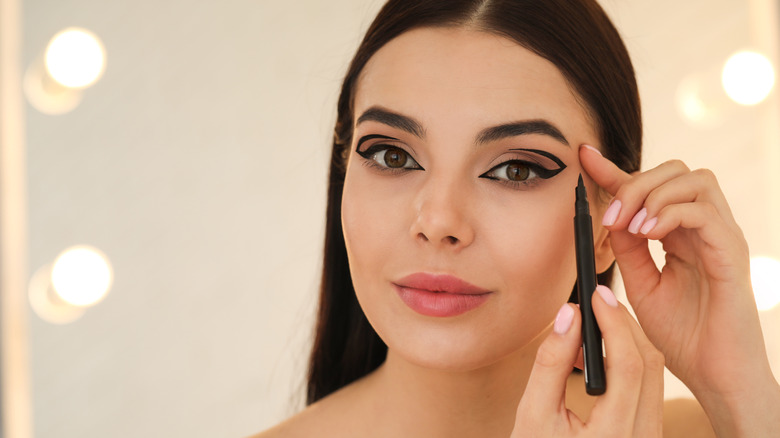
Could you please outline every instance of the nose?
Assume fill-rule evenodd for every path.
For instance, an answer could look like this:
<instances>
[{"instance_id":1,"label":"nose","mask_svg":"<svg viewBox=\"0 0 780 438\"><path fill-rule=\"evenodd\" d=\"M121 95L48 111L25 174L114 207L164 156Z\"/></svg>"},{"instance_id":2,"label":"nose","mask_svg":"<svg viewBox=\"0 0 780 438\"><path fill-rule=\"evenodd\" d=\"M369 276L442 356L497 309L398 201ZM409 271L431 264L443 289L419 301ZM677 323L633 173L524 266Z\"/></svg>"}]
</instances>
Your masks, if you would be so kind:
<instances>
[{"instance_id":1,"label":"nose","mask_svg":"<svg viewBox=\"0 0 780 438\"><path fill-rule=\"evenodd\" d=\"M439 248L461 250L471 244L474 238L474 229L470 217L470 207L466 190L453 182L432 180L423 186L415 200L415 216L410 230L412 237L421 243L430 244Z\"/></svg>"}]
</instances>

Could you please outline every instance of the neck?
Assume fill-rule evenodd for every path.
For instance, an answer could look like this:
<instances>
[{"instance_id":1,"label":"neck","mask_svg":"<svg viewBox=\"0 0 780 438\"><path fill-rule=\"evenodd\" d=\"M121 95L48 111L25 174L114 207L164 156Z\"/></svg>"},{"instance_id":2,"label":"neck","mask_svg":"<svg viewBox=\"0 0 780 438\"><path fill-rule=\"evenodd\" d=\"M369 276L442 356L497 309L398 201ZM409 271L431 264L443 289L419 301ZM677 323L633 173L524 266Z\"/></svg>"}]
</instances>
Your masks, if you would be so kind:
<instances>
[{"instance_id":1,"label":"neck","mask_svg":"<svg viewBox=\"0 0 780 438\"><path fill-rule=\"evenodd\" d=\"M399 436L445 436L449 437L472 436L488 437L493 436L509 436L514 424L516 410L525 388L539 344L546 338L547 330L530 344L491 364L473 370L457 371L433 369L420 366L405 359L390 349L385 363L368 378L376 394L380 394L374 410L376 422L382 423L385 429L398 429Z\"/></svg>"}]
</instances>

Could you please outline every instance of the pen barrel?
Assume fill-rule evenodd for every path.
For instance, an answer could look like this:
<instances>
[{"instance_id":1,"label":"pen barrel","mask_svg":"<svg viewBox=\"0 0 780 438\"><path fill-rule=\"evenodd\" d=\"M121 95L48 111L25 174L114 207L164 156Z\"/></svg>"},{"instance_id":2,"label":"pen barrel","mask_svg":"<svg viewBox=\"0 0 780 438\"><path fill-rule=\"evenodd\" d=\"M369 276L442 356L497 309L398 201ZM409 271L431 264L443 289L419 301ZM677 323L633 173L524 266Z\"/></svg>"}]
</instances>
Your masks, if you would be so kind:
<instances>
[{"instance_id":1,"label":"pen barrel","mask_svg":"<svg viewBox=\"0 0 780 438\"><path fill-rule=\"evenodd\" d=\"M578 293L582 322L583 354L585 380L587 393L593 395L603 394L606 389L606 382L602 349L602 337L592 309L592 296L597 285L591 218L589 214L577 214L574 219Z\"/></svg>"}]
</instances>

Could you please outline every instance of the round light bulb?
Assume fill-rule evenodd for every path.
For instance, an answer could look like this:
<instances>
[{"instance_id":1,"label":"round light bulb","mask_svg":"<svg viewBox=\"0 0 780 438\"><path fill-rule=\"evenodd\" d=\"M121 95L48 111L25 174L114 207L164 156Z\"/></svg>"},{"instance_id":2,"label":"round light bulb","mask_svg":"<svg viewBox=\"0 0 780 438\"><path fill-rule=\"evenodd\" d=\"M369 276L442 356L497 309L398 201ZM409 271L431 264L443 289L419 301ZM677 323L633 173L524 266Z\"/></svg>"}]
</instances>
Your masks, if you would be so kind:
<instances>
[{"instance_id":1,"label":"round light bulb","mask_svg":"<svg viewBox=\"0 0 780 438\"><path fill-rule=\"evenodd\" d=\"M74 88L83 88L89 86L99 79L105 69L105 51L102 44L94 34L84 29L76 28L68 28L55 35L50 42L45 53L45 65L50 76L56 81L64 86Z\"/></svg>"},{"instance_id":2,"label":"round light bulb","mask_svg":"<svg viewBox=\"0 0 780 438\"><path fill-rule=\"evenodd\" d=\"M774 71L771 62L764 56L758 53L747 51L742 51L731 56L727 61L723 69L721 77L723 87L727 95L734 101L742 105L754 105L759 103L767 97L772 89L775 79Z\"/></svg>"},{"instance_id":3,"label":"round light bulb","mask_svg":"<svg viewBox=\"0 0 780 438\"><path fill-rule=\"evenodd\" d=\"M53 265L51 275L52 286L56 292L64 301L77 306L89 306L99 302L107 293L113 280L113 275L111 267L105 255L95 248L84 246L79 246L68 249L58 256Z\"/></svg>"},{"instance_id":4,"label":"round light bulb","mask_svg":"<svg viewBox=\"0 0 780 438\"><path fill-rule=\"evenodd\" d=\"M753 257L750 262L751 272L751 279L757 306L759 310L764 311L768 310L780 303L780 261L767 257Z\"/></svg>"}]
</instances>

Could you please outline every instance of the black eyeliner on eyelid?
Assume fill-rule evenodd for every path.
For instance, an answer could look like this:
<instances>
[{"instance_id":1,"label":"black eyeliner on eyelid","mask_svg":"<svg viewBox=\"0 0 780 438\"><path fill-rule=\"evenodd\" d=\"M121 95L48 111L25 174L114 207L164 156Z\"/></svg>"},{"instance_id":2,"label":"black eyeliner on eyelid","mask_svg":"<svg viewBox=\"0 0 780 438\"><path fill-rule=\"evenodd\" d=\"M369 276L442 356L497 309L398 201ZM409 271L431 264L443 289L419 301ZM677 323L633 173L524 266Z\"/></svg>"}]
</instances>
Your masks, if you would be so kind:
<instances>
[{"instance_id":1,"label":"black eyeliner on eyelid","mask_svg":"<svg viewBox=\"0 0 780 438\"><path fill-rule=\"evenodd\" d=\"M356 152L363 157L367 159L371 159L374 155L383 150L389 149L393 146L389 146L382 144L375 144L362 151L358 149Z\"/></svg>"},{"instance_id":2,"label":"black eyeliner on eyelid","mask_svg":"<svg viewBox=\"0 0 780 438\"><path fill-rule=\"evenodd\" d=\"M565 169L565 165L556 169L548 169L536 163L522 160L507 160L495 166L480 176L481 177L494 180L499 180L500 178L487 175L503 166L506 166L513 163L519 163L528 167L542 179L549 179L555 176Z\"/></svg>"},{"instance_id":3,"label":"black eyeliner on eyelid","mask_svg":"<svg viewBox=\"0 0 780 438\"><path fill-rule=\"evenodd\" d=\"M356 150L357 152L358 151L361 145L366 141L377 138L391 140L395 141L399 141L399 139L393 137L382 135L376 134L372 134L370 135L366 135L360 138L357 143Z\"/></svg>"},{"instance_id":4,"label":"black eyeliner on eyelid","mask_svg":"<svg viewBox=\"0 0 780 438\"><path fill-rule=\"evenodd\" d=\"M546 151L542 150L534 149L516 148L514 149L510 149L510 151L520 151L531 152L536 154L541 155L551 160L557 164L562 170L567 167L558 157Z\"/></svg>"},{"instance_id":5,"label":"black eyeliner on eyelid","mask_svg":"<svg viewBox=\"0 0 780 438\"><path fill-rule=\"evenodd\" d=\"M489 175L503 166L509 165L513 163L519 163L530 168L540 179L549 179L555 176L564 170L567 166L556 156L546 151L536 149L518 148L508 149L515 152L526 152L544 157L550 160L559 167L555 169L549 169L540 163L523 159L510 159L498 164L480 176L481 178L485 178L493 180L500 180L502 179ZM529 157L532 161L534 159Z\"/></svg>"}]
</instances>

